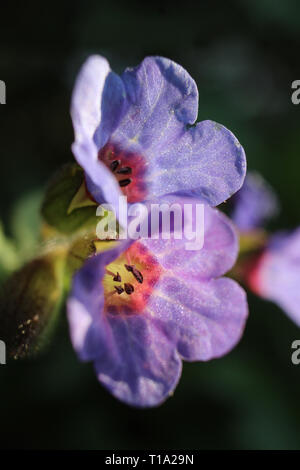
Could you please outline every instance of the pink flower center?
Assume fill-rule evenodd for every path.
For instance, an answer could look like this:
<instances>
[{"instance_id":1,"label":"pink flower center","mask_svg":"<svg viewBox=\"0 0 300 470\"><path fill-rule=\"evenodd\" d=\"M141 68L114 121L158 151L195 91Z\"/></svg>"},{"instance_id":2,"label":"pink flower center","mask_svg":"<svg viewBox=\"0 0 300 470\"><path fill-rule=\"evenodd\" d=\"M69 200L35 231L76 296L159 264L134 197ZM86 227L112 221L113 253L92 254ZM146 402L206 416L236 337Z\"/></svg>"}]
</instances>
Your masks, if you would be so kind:
<instances>
[{"instance_id":1,"label":"pink flower center","mask_svg":"<svg viewBox=\"0 0 300 470\"><path fill-rule=\"evenodd\" d=\"M108 142L99 152L98 157L112 172L117 179L123 193L127 198L129 203L139 202L145 200L147 192L144 178L146 167L145 159L140 155L136 153L123 151L113 144Z\"/></svg>"},{"instance_id":2,"label":"pink flower center","mask_svg":"<svg viewBox=\"0 0 300 470\"><path fill-rule=\"evenodd\" d=\"M105 300L105 312L113 314L137 314L144 311L154 288L158 281L162 272L162 269L159 263L141 243L135 242L126 252L122 253L119 258L114 261L107 266L105 275L103 281Z\"/></svg>"}]
</instances>

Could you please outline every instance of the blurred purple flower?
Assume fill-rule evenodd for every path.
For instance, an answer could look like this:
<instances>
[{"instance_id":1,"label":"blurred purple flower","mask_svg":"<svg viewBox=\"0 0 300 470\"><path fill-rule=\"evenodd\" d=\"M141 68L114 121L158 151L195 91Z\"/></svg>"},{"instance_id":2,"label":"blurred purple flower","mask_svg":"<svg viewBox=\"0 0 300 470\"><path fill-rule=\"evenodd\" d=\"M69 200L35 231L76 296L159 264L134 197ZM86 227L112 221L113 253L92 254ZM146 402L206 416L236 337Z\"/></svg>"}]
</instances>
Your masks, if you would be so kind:
<instances>
[{"instance_id":1,"label":"blurred purple flower","mask_svg":"<svg viewBox=\"0 0 300 470\"><path fill-rule=\"evenodd\" d=\"M185 251L185 240L142 239L131 243L125 250L122 244L89 259L74 277L72 292L68 301L68 314L72 343L80 359L86 361L93 361L99 381L117 398L133 406L146 407L158 405L171 395L180 378L182 359L188 361L205 361L222 356L234 347L242 335L248 311L245 293L236 282L223 276L234 264L239 249L235 230L227 217L215 209L205 206L204 247L197 251ZM194 203L195 199L179 198L177 204Z\"/></svg>"},{"instance_id":2,"label":"blurred purple flower","mask_svg":"<svg viewBox=\"0 0 300 470\"><path fill-rule=\"evenodd\" d=\"M152 199L167 194L177 193L199 197L210 205L217 205L227 199L242 186L246 170L244 150L231 132L224 127L212 121L203 121L195 125L198 112L198 91L195 82L181 66L168 59L160 57L146 57L137 68L128 68L120 77L111 71L107 60L100 56L91 56L84 64L77 79L72 98L71 112L75 133L75 141L72 148L76 159L85 171L89 192L98 203L106 202L112 204L117 211L119 194L126 194L129 203Z\"/></svg>"},{"instance_id":3,"label":"blurred purple flower","mask_svg":"<svg viewBox=\"0 0 300 470\"><path fill-rule=\"evenodd\" d=\"M259 173L253 172L248 172L242 187L234 196L231 200L233 207L231 217L241 232L247 232L261 227L270 219L278 213L279 203L277 198L272 188Z\"/></svg>"},{"instance_id":4,"label":"blurred purple flower","mask_svg":"<svg viewBox=\"0 0 300 470\"><path fill-rule=\"evenodd\" d=\"M248 282L252 289L259 295L278 304L290 317L300 327L300 227L292 232L279 232L271 238L262 253L252 264L251 268L248 273Z\"/></svg>"},{"instance_id":5,"label":"blurred purple flower","mask_svg":"<svg viewBox=\"0 0 300 470\"><path fill-rule=\"evenodd\" d=\"M254 242L256 234L258 243L263 240L263 246L259 245L248 256L245 261L241 263L242 268L241 272L249 287L258 295L279 305L296 324L300 326L300 227L292 232L278 232L268 238L266 233L263 239L259 238L259 229L263 227L264 223L278 212L279 203L275 194L272 189L258 173L248 173L243 186L232 200L234 206L232 217L244 238L248 239L252 235Z\"/></svg>"}]
</instances>

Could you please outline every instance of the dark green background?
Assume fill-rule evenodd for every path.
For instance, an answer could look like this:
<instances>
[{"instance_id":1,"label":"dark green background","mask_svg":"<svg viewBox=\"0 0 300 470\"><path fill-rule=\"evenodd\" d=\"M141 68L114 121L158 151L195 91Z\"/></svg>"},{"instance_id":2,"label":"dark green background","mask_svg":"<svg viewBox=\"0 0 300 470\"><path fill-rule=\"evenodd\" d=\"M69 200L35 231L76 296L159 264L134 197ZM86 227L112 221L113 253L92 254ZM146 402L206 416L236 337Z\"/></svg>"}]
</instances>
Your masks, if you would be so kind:
<instances>
[{"instance_id":1,"label":"dark green background","mask_svg":"<svg viewBox=\"0 0 300 470\"><path fill-rule=\"evenodd\" d=\"M300 3L296 0L275 1L259 0L215 2L164 2L148 4L112 1L48 2L1 5L0 54L0 78L7 84L7 104L0 107L1 196L0 201L1 216L7 235L17 237L22 248L28 229L25 208L32 207L51 174L62 164L72 159L70 148L73 137L69 112L70 94L78 68L90 53L104 54L118 73L127 65L136 65L146 55L159 54L171 58L184 66L196 80L200 95L199 120L211 118L227 126L236 134L246 150L249 168L259 170L278 192L282 206L280 217L272 225L276 228L291 228L300 223L299 205L300 187L300 106L291 104L291 81L300 78L299 62L300 48ZM143 411L130 408L116 401L97 382L91 364L79 364L71 347L65 317L62 316L60 328L46 353L35 361L13 362L0 368L0 446L5 448L121 449L175 448L300 449L300 368L291 364L291 342L300 338L300 332L278 307L249 295L250 316L244 336L239 346L226 357L207 363L185 364L181 381L173 397L159 408Z\"/></svg>"}]
</instances>

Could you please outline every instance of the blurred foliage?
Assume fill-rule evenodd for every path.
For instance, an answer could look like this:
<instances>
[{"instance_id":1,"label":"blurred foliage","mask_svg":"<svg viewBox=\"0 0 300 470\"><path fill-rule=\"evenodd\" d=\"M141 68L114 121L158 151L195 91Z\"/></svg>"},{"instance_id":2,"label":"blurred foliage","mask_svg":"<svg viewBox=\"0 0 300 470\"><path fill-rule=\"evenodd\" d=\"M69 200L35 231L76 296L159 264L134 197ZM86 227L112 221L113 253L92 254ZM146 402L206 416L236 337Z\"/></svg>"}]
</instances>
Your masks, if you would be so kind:
<instances>
[{"instance_id":1,"label":"blurred foliage","mask_svg":"<svg viewBox=\"0 0 300 470\"><path fill-rule=\"evenodd\" d=\"M129 65L136 65L145 55L158 54L169 57L183 65L197 81L200 97L199 120L212 119L225 125L236 134L246 150L249 168L259 170L278 193L282 208L281 214L272 224L273 228L291 228L300 224L299 201L300 145L299 130L300 108L291 103L291 82L299 78L300 22L300 3L296 0L277 2L269 0L235 0L176 4L170 1L148 3L93 0L84 4L77 2L54 3L6 4L2 7L3 22L0 32L0 78L7 84L7 105L0 107L1 188L0 211L4 229L0 230L0 280L21 266L40 246L40 238L36 238L39 221L38 207L50 176L65 163L72 162L70 147L73 139L69 110L70 95L78 67L91 52L106 55L118 73ZM1 446L5 448L75 448L86 449L192 448L283 449L300 448L300 368L291 364L291 342L300 336L299 330L278 307L249 295L250 316L242 342L226 357L206 363L184 364L182 379L173 397L157 409L141 411L129 408L113 399L97 382L91 364L79 364L70 344L66 319L64 314L53 340L43 355L33 360L14 362L0 368L0 398ZM70 255L71 271L80 265L80 259ZM16 301L20 287L17 282L14 297L7 303ZM64 208L63 192L55 194ZM57 221L58 211L49 217ZM88 234L86 248L91 247ZM62 237L65 228L60 224Z\"/></svg>"}]
</instances>

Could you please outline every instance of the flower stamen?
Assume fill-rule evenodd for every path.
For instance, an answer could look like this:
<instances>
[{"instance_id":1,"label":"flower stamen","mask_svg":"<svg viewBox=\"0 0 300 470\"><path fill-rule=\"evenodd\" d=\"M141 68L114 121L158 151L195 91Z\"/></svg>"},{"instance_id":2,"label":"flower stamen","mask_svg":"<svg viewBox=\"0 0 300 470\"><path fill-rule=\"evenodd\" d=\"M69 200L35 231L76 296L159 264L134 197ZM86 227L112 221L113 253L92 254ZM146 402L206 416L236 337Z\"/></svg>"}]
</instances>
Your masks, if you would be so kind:
<instances>
[{"instance_id":1,"label":"flower stamen","mask_svg":"<svg viewBox=\"0 0 300 470\"><path fill-rule=\"evenodd\" d=\"M121 162L119 161L121 160L115 160L110 163L110 168L112 172L115 172L116 168L117 169Z\"/></svg>"},{"instance_id":2,"label":"flower stamen","mask_svg":"<svg viewBox=\"0 0 300 470\"><path fill-rule=\"evenodd\" d=\"M121 180L119 182L120 187L125 187L127 186L131 183L131 179L129 178Z\"/></svg>"},{"instance_id":3,"label":"flower stamen","mask_svg":"<svg viewBox=\"0 0 300 470\"><path fill-rule=\"evenodd\" d=\"M133 266L125 264L125 269L126 267L127 271L131 272L137 281L141 284L143 283L143 276L141 272L133 265Z\"/></svg>"},{"instance_id":4,"label":"flower stamen","mask_svg":"<svg viewBox=\"0 0 300 470\"><path fill-rule=\"evenodd\" d=\"M123 175L131 174L132 172L132 171L131 167L127 166L124 167L119 169L118 169L116 173L119 174L125 174Z\"/></svg>"},{"instance_id":5,"label":"flower stamen","mask_svg":"<svg viewBox=\"0 0 300 470\"><path fill-rule=\"evenodd\" d=\"M134 288L132 284L128 283L126 283L124 284L125 292L129 295L130 295L134 292Z\"/></svg>"},{"instance_id":6,"label":"flower stamen","mask_svg":"<svg viewBox=\"0 0 300 470\"><path fill-rule=\"evenodd\" d=\"M114 287L116 291L119 295L123 293L124 291L124 289L120 286L114 286Z\"/></svg>"}]
</instances>

